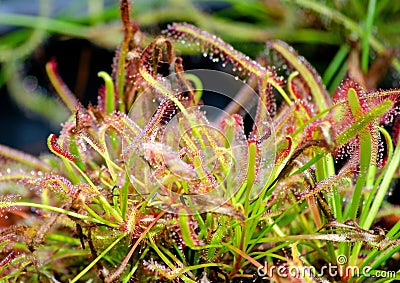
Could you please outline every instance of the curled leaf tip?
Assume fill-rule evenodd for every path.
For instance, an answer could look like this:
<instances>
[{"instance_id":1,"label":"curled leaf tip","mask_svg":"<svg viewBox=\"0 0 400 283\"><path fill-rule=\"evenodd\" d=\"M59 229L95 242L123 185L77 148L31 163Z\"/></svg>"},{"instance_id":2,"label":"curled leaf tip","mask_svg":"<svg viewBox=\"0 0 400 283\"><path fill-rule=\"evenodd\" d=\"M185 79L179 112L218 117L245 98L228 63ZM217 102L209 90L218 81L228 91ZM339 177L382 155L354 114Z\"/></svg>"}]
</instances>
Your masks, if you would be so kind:
<instances>
[{"instance_id":1,"label":"curled leaf tip","mask_svg":"<svg viewBox=\"0 0 400 283\"><path fill-rule=\"evenodd\" d=\"M62 158L68 159L68 160L73 162L77 161L78 158L65 150L57 143L57 138L55 134L50 134L47 140L48 147L51 152L56 155Z\"/></svg>"}]
</instances>

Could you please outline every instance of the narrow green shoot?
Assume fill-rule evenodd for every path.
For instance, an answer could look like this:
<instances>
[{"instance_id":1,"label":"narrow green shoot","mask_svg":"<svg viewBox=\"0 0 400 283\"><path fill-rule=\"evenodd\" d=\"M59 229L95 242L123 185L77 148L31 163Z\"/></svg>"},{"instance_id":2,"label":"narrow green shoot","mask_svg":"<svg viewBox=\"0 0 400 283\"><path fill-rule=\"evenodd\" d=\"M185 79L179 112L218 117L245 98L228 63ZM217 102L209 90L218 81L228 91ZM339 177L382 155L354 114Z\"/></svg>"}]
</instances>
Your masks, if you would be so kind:
<instances>
[{"instance_id":1,"label":"narrow green shoot","mask_svg":"<svg viewBox=\"0 0 400 283\"><path fill-rule=\"evenodd\" d=\"M112 248L118 244L118 242L122 240L126 235L127 234L122 234L115 240L96 258L86 267L76 276L71 280L71 283L77 282L80 279L92 268L94 267L96 263L104 257Z\"/></svg>"},{"instance_id":2,"label":"narrow green shoot","mask_svg":"<svg viewBox=\"0 0 400 283\"><path fill-rule=\"evenodd\" d=\"M373 24L375 15L376 4L376 0L369 0L368 7L368 11L366 17L364 32L364 33L362 41L361 64L361 68L364 73L367 73L368 69L369 57L370 37L371 37Z\"/></svg>"}]
</instances>

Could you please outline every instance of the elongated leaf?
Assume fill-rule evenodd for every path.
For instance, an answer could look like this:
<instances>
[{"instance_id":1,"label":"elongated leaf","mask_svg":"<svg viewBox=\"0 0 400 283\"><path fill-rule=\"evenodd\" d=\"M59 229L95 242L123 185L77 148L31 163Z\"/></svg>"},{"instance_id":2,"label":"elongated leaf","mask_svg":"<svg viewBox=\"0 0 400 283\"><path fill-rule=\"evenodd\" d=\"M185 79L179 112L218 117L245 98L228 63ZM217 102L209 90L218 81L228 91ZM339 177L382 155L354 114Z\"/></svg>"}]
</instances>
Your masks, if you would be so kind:
<instances>
[{"instance_id":1,"label":"elongated leaf","mask_svg":"<svg viewBox=\"0 0 400 283\"><path fill-rule=\"evenodd\" d=\"M327 92L323 86L321 77L317 73L306 60L304 57L299 56L295 50L291 47L285 43L281 41L274 41L267 44L271 48L281 54L294 69L299 72L300 76L304 79L310 89L311 94L313 98L314 103L318 106L319 112L329 107L332 103L330 98Z\"/></svg>"},{"instance_id":2,"label":"elongated leaf","mask_svg":"<svg viewBox=\"0 0 400 283\"><path fill-rule=\"evenodd\" d=\"M48 171L52 170L52 167L40 159L30 155L3 145L0 145L0 156L7 158L19 163L24 164L34 169L40 170L43 171Z\"/></svg>"},{"instance_id":3,"label":"elongated leaf","mask_svg":"<svg viewBox=\"0 0 400 283\"><path fill-rule=\"evenodd\" d=\"M359 132L374 120L385 114L392 106L393 105L392 101L388 100L382 103L375 108L369 111L362 116L336 137L337 141L340 146L345 144L351 139L356 136Z\"/></svg>"}]
</instances>

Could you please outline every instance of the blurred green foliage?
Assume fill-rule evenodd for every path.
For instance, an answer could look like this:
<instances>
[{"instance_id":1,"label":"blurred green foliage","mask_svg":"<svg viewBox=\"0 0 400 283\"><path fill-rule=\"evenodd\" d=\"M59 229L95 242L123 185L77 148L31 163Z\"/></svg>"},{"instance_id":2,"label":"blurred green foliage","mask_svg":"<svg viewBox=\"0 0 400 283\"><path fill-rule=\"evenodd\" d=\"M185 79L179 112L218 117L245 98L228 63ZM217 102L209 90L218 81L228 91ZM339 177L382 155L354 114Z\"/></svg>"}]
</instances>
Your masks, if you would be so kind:
<instances>
[{"instance_id":1,"label":"blurred green foliage","mask_svg":"<svg viewBox=\"0 0 400 283\"><path fill-rule=\"evenodd\" d=\"M156 34L168 23L186 21L219 36L250 56L257 56L265 47L265 42L271 39L280 39L292 44L298 44L306 57L318 68L318 60L326 70L323 76L324 82L329 90L333 91L350 70L357 81L362 85L366 81L379 81L392 64L393 78L397 77L400 70L400 63L394 56L396 47L400 45L400 2L385 0L337 0L333 1L289 0L252 0L248 1L234 0L211 1L205 0L138 0L133 3L133 17L149 35ZM61 1L39 0L38 15L28 15L20 13L0 13L0 25L16 27L0 37L0 60L2 67L0 73L0 87L7 83L9 94L22 107L47 118L56 124L64 121L67 113L54 98L42 95L40 91L28 93L21 87L23 75L23 62L29 56L49 37L85 39L106 49L113 50L122 39L122 31L119 19L118 3L101 0L72 1L66 4L53 15L52 10ZM383 58L384 63L380 62L381 68L374 68L372 74L367 74L375 59Z\"/></svg>"}]
</instances>

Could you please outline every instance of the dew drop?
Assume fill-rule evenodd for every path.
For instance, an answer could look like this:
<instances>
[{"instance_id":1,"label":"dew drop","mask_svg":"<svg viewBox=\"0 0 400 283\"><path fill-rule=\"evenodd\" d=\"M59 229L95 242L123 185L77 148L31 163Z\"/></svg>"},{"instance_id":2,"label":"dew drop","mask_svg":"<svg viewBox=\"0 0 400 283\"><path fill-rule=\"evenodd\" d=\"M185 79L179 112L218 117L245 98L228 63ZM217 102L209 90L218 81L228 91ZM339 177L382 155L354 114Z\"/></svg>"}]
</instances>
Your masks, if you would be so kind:
<instances>
[{"instance_id":1,"label":"dew drop","mask_svg":"<svg viewBox=\"0 0 400 283\"><path fill-rule=\"evenodd\" d=\"M34 76L26 76L23 80L23 85L24 89L28 92L32 92L36 90L38 87L38 79Z\"/></svg>"}]
</instances>

